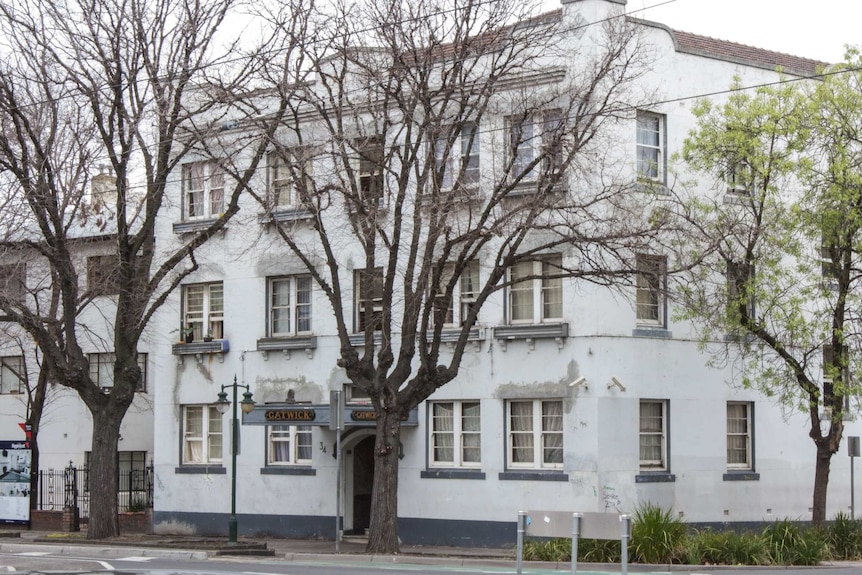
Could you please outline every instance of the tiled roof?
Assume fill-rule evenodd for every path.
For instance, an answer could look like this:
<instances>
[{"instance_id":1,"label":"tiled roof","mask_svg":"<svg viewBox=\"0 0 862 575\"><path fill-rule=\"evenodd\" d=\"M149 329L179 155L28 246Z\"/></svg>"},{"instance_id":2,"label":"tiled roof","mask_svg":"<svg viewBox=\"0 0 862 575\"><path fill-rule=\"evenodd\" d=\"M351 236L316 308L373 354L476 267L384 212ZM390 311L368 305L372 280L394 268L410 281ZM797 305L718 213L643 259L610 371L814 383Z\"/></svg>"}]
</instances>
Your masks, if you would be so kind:
<instances>
[{"instance_id":1,"label":"tiled roof","mask_svg":"<svg viewBox=\"0 0 862 575\"><path fill-rule=\"evenodd\" d=\"M820 61L767 50L746 45L671 29L678 51L697 55L722 59L763 68L774 69L780 67L785 71L794 75L809 76L817 74L820 68L825 67L828 63Z\"/></svg>"}]
</instances>

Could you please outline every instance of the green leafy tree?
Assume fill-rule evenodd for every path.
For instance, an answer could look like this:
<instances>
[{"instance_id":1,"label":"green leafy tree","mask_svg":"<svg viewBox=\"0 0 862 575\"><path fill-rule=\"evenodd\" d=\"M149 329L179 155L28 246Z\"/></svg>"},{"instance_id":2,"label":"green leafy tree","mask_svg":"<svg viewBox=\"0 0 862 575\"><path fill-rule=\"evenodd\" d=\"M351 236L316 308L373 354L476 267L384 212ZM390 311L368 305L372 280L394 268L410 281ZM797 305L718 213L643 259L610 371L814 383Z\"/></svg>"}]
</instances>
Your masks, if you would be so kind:
<instances>
[{"instance_id":1,"label":"green leafy tree","mask_svg":"<svg viewBox=\"0 0 862 575\"><path fill-rule=\"evenodd\" d=\"M862 97L858 56L852 52L846 63L817 83L788 82L751 91L742 89L737 82L724 104L702 101L693 109L698 123L685 142L682 158L704 181L713 183L711 193L678 191L676 205L680 235L673 239L682 272L675 287L686 317L694 322L714 363L732 364L742 374L741 383L807 415L810 436L816 448L812 522L819 524L825 520L830 461L839 448L851 398L859 394L850 374L855 372L860 343L859 306L859 254L862 244L862 150L858 145L862 123Z\"/></svg>"}]
</instances>

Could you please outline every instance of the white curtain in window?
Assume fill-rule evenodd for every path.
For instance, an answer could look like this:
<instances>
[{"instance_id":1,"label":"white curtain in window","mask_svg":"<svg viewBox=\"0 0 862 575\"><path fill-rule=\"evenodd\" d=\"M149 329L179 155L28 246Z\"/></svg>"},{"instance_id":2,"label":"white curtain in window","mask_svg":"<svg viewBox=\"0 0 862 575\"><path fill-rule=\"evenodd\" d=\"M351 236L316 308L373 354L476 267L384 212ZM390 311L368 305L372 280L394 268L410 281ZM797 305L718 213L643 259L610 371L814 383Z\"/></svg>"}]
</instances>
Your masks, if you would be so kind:
<instances>
[{"instance_id":1,"label":"white curtain in window","mask_svg":"<svg viewBox=\"0 0 862 575\"><path fill-rule=\"evenodd\" d=\"M563 431L562 401L542 401L542 408L543 456L543 463L548 464L563 464Z\"/></svg>"},{"instance_id":2,"label":"white curtain in window","mask_svg":"<svg viewBox=\"0 0 862 575\"><path fill-rule=\"evenodd\" d=\"M297 426L296 436L297 452L297 462L309 462L312 457L312 434L310 426Z\"/></svg>"},{"instance_id":3,"label":"white curtain in window","mask_svg":"<svg viewBox=\"0 0 862 575\"><path fill-rule=\"evenodd\" d=\"M445 462L449 463L454 462L453 413L453 403L434 403L432 408L434 452L434 462Z\"/></svg>"},{"instance_id":4,"label":"white curtain in window","mask_svg":"<svg viewBox=\"0 0 862 575\"><path fill-rule=\"evenodd\" d=\"M640 446L639 454L641 462L661 462L662 458L663 406L661 402L642 402L640 405Z\"/></svg>"},{"instance_id":5,"label":"white curtain in window","mask_svg":"<svg viewBox=\"0 0 862 575\"><path fill-rule=\"evenodd\" d=\"M184 463L203 463L203 431L202 408L198 407L187 407L185 410L185 426L184 433L185 437L184 448Z\"/></svg>"},{"instance_id":6,"label":"white curtain in window","mask_svg":"<svg viewBox=\"0 0 862 575\"><path fill-rule=\"evenodd\" d=\"M532 414L533 409L533 405L531 401L510 402L510 427L512 443L512 463L534 463L533 417Z\"/></svg>"},{"instance_id":7,"label":"white curtain in window","mask_svg":"<svg viewBox=\"0 0 862 575\"><path fill-rule=\"evenodd\" d=\"M462 409L461 425L462 433L462 463L479 463L481 459L480 415L480 404L477 402L462 402Z\"/></svg>"}]
</instances>

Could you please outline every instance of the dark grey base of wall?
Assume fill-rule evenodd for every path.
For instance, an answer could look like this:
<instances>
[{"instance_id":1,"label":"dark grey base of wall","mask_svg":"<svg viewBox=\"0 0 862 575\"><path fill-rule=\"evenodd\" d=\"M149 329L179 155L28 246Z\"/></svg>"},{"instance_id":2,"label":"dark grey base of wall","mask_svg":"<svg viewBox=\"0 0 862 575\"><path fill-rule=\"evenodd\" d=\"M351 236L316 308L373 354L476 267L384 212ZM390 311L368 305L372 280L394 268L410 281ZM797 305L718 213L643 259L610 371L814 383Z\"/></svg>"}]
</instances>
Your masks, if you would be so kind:
<instances>
[{"instance_id":1,"label":"dark grey base of wall","mask_svg":"<svg viewBox=\"0 0 862 575\"><path fill-rule=\"evenodd\" d=\"M411 518L399 518L399 535L403 543L409 545L437 545L463 547L480 547L499 548L514 547L516 540L516 522L469 521ZM271 536L289 538L334 540L334 517L301 516L250 515L238 514L238 535L252 537ZM227 536L228 514L155 511L153 519L156 532L160 531L160 525L171 523L185 524L194 529L195 534L210 536Z\"/></svg>"}]
</instances>

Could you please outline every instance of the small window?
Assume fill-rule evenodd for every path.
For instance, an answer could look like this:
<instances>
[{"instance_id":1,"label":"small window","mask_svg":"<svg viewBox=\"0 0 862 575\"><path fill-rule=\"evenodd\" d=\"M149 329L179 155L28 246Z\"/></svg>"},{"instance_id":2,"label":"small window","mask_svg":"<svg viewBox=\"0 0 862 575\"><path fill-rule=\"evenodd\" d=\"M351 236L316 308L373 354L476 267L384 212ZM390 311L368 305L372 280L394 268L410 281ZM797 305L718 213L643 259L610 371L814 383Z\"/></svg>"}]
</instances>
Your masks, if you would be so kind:
<instances>
[{"instance_id":1,"label":"small window","mask_svg":"<svg viewBox=\"0 0 862 575\"><path fill-rule=\"evenodd\" d=\"M182 170L184 196L184 219L214 218L224 212L224 173L221 167L213 161L199 161L183 165Z\"/></svg>"},{"instance_id":2,"label":"small window","mask_svg":"<svg viewBox=\"0 0 862 575\"><path fill-rule=\"evenodd\" d=\"M507 404L507 443L508 465L512 468L545 469L560 469L563 465L563 416L561 400L509 400Z\"/></svg>"},{"instance_id":3,"label":"small window","mask_svg":"<svg viewBox=\"0 0 862 575\"><path fill-rule=\"evenodd\" d=\"M116 358L115 353L91 353L88 358L89 360L89 372L91 380L103 390L108 391L114 386L114 369ZM146 392L147 370L147 353L138 353L137 358L137 363L141 373L136 392Z\"/></svg>"},{"instance_id":4,"label":"small window","mask_svg":"<svg viewBox=\"0 0 862 575\"><path fill-rule=\"evenodd\" d=\"M310 465L312 457L312 426L272 425L267 427L268 437L267 465Z\"/></svg>"},{"instance_id":5,"label":"small window","mask_svg":"<svg viewBox=\"0 0 862 575\"><path fill-rule=\"evenodd\" d=\"M429 429L430 436L429 445L430 452L429 457L431 467L464 468L477 468L481 465L480 406L479 401L437 401L429 403L429 415L431 422Z\"/></svg>"},{"instance_id":6,"label":"small window","mask_svg":"<svg viewBox=\"0 0 862 575\"><path fill-rule=\"evenodd\" d=\"M188 405L182 407L183 419L183 431L182 464L206 464L222 462L223 439L222 416L214 405Z\"/></svg>"},{"instance_id":7,"label":"small window","mask_svg":"<svg viewBox=\"0 0 862 575\"><path fill-rule=\"evenodd\" d=\"M736 161L732 161L725 172L725 179L727 186L727 193L737 195L751 195L755 188L754 176L752 167L747 161L741 160Z\"/></svg>"},{"instance_id":8,"label":"small window","mask_svg":"<svg viewBox=\"0 0 862 575\"><path fill-rule=\"evenodd\" d=\"M92 293L100 295L105 295L116 294L119 292L118 269L118 258L114 255L99 255L87 257L87 282L88 290Z\"/></svg>"},{"instance_id":9,"label":"small window","mask_svg":"<svg viewBox=\"0 0 862 575\"><path fill-rule=\"evenodd\" d=\"M384 149L382 140L379 136L365 139L358 147L359 163L359 190L360 196L359 201L367 205L375 205L380 203L384 196Z\"/></svg>"},{"instance_id":10,"label":"small window","mask_svg":"<svg viewBox=\"0 0 862 575\"><path fill-rule=\"evenodd\" d=\"M728 297L729 312L733 323L735 324L742 320L741 315L740 306L744 301L744 307L747 314L750 319L754 319L755 315L755 298L753 282L754 274L754 266L743 262L736 262L728 261L727 267Z\"/></svg>"},{"instance_id":11,"label":"small window","mask_svg":"<svg viewBox=\"0 0 862 575\"><path fill-rule=\"evenodd\" d=\"M373 331L382 330L384 281L383 274L383 268L378 267L371 270L357 270L355 275L356 295L356 319L357 333L362 333L369 329Z\"/></svg>"},{"instance_id":12,"label":"small window","mask_svg":"<svg viewBox=\"0 0 862 575\"><path fill-rule=\"evenodd\" d=\"M313 167L311 153L308 148L295 148L270 152L267 157L268 162L268 182L269 204L272 210L301 206L303 197L307 197L312 188Z\"/></svg>"},{"instance_id":13,"label":"small window","mask_svg":"<svg viewBox=\"0 0 862 575\"><path fill-rule=\"evenodd\" d=\"M472 122L464 122L457 134L452 134L450 130L437 139L434 143L436 180L440 189L447 190L452 189L456 181L461 184L471 186L479 183L480 169L480 149L477 125ZM452 160L459 159L457 164Z\"/></svg>"},{"instance_id":14,"label":"small window","mask_svg":"<svg viewBox=\"0 0 862 575\"><path fill-rule=\"evenodd\" d=\"M637 172L638 178L663 183L665 182L665 159L666 153L664 116L653 113L638 111L637 116Z\"/></svg>"},{"instance_id":15,"label":"small window","mask_svg":"<svg viewBox=\"0 0 862 575\"><path fill-rule=\"evenodd\" d=\"M456 280L451 298L447 298L446 291L452 281L454 273L454 265L446 264L441 275L438 293L434 301L435 312L434 321L442 321L443 325L451 327L461 326L466 320L472 308L475 304L480 290L479 283L479 262L475 260L467 263L461 276Z\"/></svg>"},{"instance_id":16,"label":"small window","mask_svg":"<svg viewBox=\"0 0 862 575\"><path fill-rule=\"evenodd\" d=\"M353 384L344 384L345 402L346 404L355 405L371 405L371 399L369 394Z\"/></svg>"},{"instance_id":17,"label":"small window","mask_svg":"<svg viewBox=\"0 0 862 575\"><path fill-rule=\"evenodd\" d=\"M650 471L668 471L667 458L667 402L662 400L641 400L640 405L639 432L639 451L640 469Z\"/></svg>"},{"instance_id":18,"label":"small window","mask_svg":"<svg viewBox=\"0 0 862 575\"><path fill-rule=\"evenodd\" d=\"M516 263L509 271L511 285L509 289L509 316L512 323L540 323L560 320L562 316L562 257L558 254L540 259Z\"/></svg>"},{"instance_id":19,"label":"small window","mask_svg":"<svg viewBox=\"0 0 862 575\"><path fill-rule=\"evenodd\" d=\"M727 407L727 463L728 469L745 470L753 470L752 443L752 427L753 423L752 414L753 404L745 402L728 402Z\"/></svg>"},{"instance_id":20,"label":"small window","mask_svg":"<svg viewBox=\"0 0 862 575\"><path fill-rule=\"evenodd\" d=\"M849 366L840 367L835 365L835 357L833 345L824 345L822 348L822 354L823 390L824 396L836 394L834 383L836 376L840 376L842 385L838 391L843 395L843 407L845 415L849 414L851 410L850 400L852 393L848 390L851 383L851 374Z\"/></svg>"},{"instance_id":21,"label":"small window","mask_svg":"<svg viewBox=\"0 0 862 575\"><path fill-rule=\"evenodd\" d=\"M18 304L24 304L26 289L26 264L22 263L17 264L8 264L0 265L0 290L2 290L2 294L6 299Z\"/></svg>"},{"instance_id":22,"label":"small window","mask_svg":"<svg viewBox=\"0 0 862 575\"><path fill-rule=\"evenodd\" d=\"M509 152L512 156L511 178L523 181L531 181L538 178L542 169L549 174L557 172L562 166L562 115L560 110L549 110L541 113L529 114L525 116L508 118Z\"/></svg>"},{"instance_id":23,"label":"small window","mask_svg":"<svg viewBox=\"0 0 862 575\"><path fill-rule=\"evenodd\" d=\"M639 323L654 326L664 326L666 314L666 257L657 255L637 254L636 259L637 272L636 281L636 316Z\"/></svg>"},{"instance_id":24,"label":"small window","mask_svg":"<svg viewBox=\"0 0 862 575\"><path fill-rule=\"evenodd\" d=\"M27 389L27 375L25 371L24 356L8 356L0 358L0 394L13 394L26 393Z\"/></svg>"},{"instance_id":25,"label":"small window","mask_svg":"<svg viewBox=\"0 0 862 575\"><path fill-rule=\"evenodd\" d=\"M311 275L296 276L275 278L269 278L269 337L282 337L311 332L311 303L312 281Z\"/></svg>"},{"instance_id":26,"label":"small window","mask_svg":"<svg viewBox=\"0 0 862 575\"><path fill-rule=\"evenodd\" d=\"M221 340L224 336L224 308L223 285L220 281L215 283L187 285L183 287L184 318L185 316L184 331L190 329L193 335L194 340L200 340L205 336Z\"/></svg>"}]
</instances>

